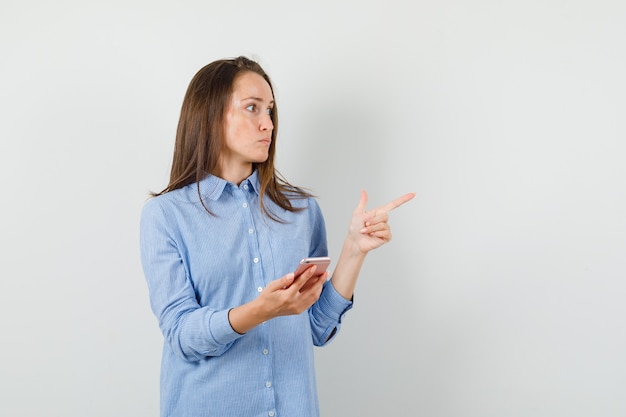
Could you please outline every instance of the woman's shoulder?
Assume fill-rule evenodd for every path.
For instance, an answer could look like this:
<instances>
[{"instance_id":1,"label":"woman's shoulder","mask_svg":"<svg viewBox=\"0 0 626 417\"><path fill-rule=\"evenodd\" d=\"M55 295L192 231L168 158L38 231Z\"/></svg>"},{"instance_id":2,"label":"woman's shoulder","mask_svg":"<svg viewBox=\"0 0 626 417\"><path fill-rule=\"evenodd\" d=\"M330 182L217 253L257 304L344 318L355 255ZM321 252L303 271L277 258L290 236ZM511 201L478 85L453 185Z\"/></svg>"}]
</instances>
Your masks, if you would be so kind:
<instances>
[{"instance_id":1,"label":"woman's shoulder","mask_svg":"<svg viewBox=\"0 0 626 417\"><path fill-rule=\"evenodd\" d=\"M184 207L184 205L192 202L189 196L189 190L193 185L188 185L181 188L166 192L155 196L151 196L144 204L143 208L143 212L148 212L148 213L157 211L160 212L168 211L174 208L179 208Z\"/></svg>"},{"instance_id":2,"label":"woman's shoulder","mask_svg":"<svg viewBox=\"0 0 626 417\"><path fill-rule=\"evenodd\" d=\"M283 194L289 201L294 208L308 208L312 206L317 206L317 197L310 192L306 189L299 187L294 186L290 186L283 189Z\"/></svg>"}]
</instances>

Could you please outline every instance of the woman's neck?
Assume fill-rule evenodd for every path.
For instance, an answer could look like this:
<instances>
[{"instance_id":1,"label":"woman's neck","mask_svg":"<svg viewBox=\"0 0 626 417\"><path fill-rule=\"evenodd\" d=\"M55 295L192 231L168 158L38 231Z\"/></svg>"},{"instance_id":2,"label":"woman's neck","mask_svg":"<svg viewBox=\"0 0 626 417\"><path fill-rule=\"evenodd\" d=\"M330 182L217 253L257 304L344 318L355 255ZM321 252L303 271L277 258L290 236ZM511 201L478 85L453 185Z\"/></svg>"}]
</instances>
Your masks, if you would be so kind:
<instances>
[{"instance_id":1,"label":"woman's neck","mask_svg":"<svg viewBox=\"0 0 626 417\"><path fill-rule=\"evenodd\" d=\"M215 175L227 181L238 185L252 174L253 170L253 164L249 164L233 165L226 165L220 164L217 171L216 171Z\"/></svg>"}]
</instances>

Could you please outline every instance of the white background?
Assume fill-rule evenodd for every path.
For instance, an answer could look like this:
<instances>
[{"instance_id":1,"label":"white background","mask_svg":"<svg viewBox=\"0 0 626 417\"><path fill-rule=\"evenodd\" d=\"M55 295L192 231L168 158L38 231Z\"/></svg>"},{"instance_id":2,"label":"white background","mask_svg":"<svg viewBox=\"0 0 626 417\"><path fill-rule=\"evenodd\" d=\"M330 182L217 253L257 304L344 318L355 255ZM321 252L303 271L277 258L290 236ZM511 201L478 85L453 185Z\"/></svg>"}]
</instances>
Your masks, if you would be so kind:
<instances>
[{"instance_id":1,"label":"white background","mask_svg":"<svg viewBox=\"0 0 626 417\"><path fill-rule=\"evenodd\" d=\"M0 9L0 176L2 180L0 230L0 416L157 416L161 336L150 308L138 254L138 219L148 192L162 189L167 184L177 120L185 89L196 71L212 60L244 54L260 61L274 81L280 113L278 169L292 182L315 191L327 218L331 254L336 260L350 215L362 188L369 190L372 207L414 190L418 197L391 214L394 241L370 255L359 283L355 304L337 341L317 352L318 383L323 416L626 416L626 336L624 328L626 284L626 3L616 0L436 1L177 1L109 0L105 2L1 0Z\"/></svg>"}]
</instances>

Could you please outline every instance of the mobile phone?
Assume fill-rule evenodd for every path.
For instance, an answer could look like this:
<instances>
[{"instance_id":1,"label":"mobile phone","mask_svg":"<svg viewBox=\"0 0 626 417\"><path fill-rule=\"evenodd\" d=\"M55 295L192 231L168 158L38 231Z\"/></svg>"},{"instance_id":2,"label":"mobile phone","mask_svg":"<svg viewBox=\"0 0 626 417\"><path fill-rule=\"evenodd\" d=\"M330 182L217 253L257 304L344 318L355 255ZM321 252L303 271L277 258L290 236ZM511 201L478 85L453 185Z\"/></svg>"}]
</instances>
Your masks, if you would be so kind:
<instances>
[{"instance_id":1,"label":"mobile phone","mask_svg":"<svg viewBox=\"0 0 626 417\"><path fill-rule=\"evenodd\" d=\"M313 265L316 265L317 267L315 274L315 276L322 275L327 269L331 261L330 257L309 257L301 260L296 269L294 273L295 277L296 277L303 273L307 269Z\"/></svg>"}]
</instances>

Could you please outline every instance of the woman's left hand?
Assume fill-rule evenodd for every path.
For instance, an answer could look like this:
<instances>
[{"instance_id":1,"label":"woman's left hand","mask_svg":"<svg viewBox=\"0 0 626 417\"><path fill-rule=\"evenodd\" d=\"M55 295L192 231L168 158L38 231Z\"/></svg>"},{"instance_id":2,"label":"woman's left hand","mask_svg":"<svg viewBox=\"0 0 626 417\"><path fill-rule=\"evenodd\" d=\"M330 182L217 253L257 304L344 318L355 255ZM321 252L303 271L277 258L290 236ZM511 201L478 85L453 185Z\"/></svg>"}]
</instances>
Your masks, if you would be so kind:
<instances>
[{"instance_id":1,"label":"woman's left hand","mask_svg":"<svg viewBox=\"0 0 626 417\"><path fill-rule=\"evenodd\" d=\"M365 190L362 190L359 203L353 212L349 228L348 239L352 240L358 250L363 254L365 254L391 240L391 231L388 222L389 212L415 197L415 193L408 193L384 205L372 210L366 210L368 200L368 196Z\"/></svg>"}]
</instances>

